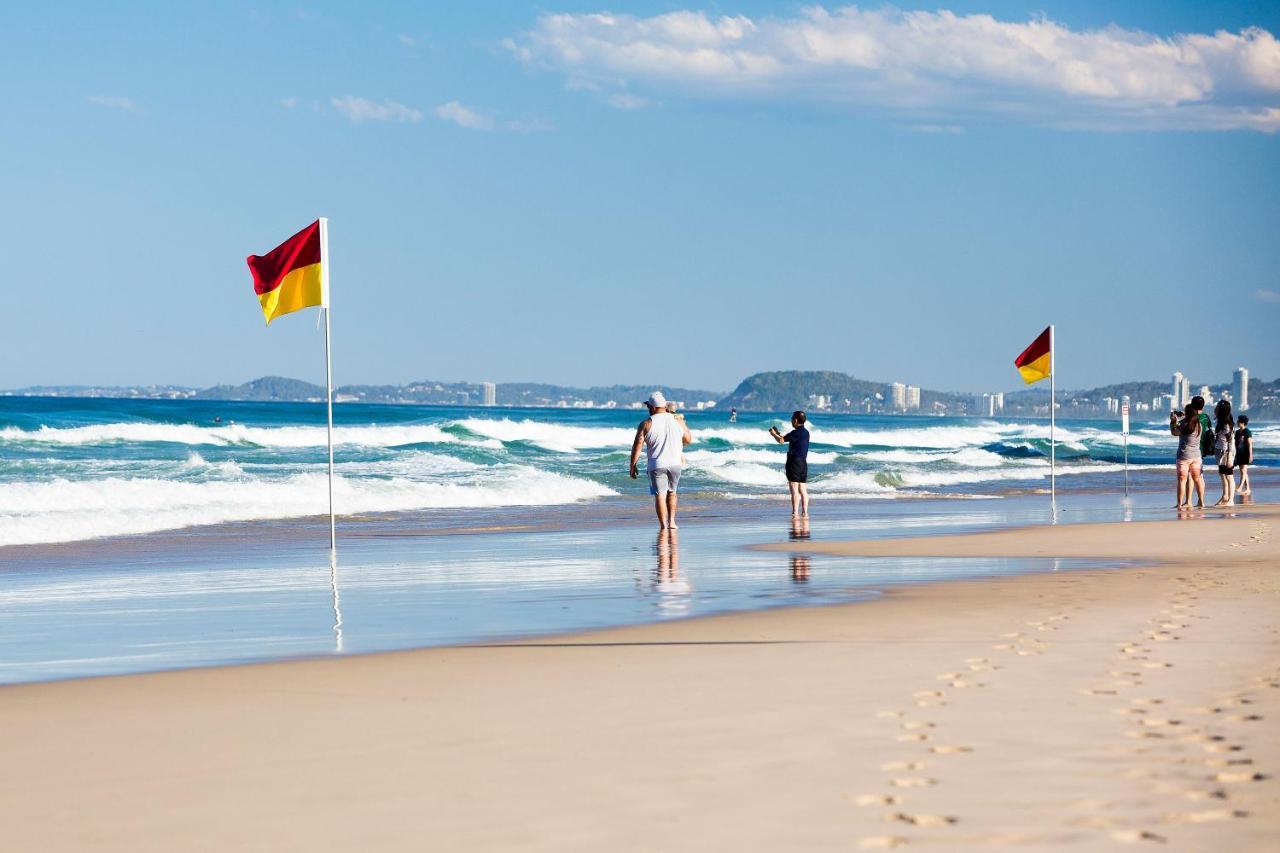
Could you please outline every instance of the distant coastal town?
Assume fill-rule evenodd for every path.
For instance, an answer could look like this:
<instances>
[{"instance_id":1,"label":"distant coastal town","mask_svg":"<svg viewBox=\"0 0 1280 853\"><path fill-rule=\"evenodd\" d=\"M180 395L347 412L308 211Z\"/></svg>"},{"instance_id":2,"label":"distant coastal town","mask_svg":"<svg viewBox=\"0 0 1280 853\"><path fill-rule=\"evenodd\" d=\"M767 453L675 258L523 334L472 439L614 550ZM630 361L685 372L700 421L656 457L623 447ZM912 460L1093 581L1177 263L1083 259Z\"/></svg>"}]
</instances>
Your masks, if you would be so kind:
<instances>
[{"instance_id":1,"label":"distant coastal town","mask_svg":"<svg viewBox=\"0 0 1280 853\"><path fill-rule=\"evenodd\" d=\"M346 385L335 388L336 403L406 404L454 406L494 406L520 408L636 409L653 388L662 388L681 410L787 411L798 408L816 412L950 416L1047 417L1049 389L1037 387L1020 391L975 393L936 391L898 381L882 382L864 380L836 371L766 371L745 378L732 392L654 385L619 385L582 388L540 383L454 382L427 380L400 385ZM1083 390L1058 391L1058 417L1099 418L1117 416L1126 403L1135 417L1154 416L1184 406L1196 393L1207 400L1232 399L1237 411L1280 416L1280 378L1269 381L1250 378L1248 368L1239 367L1229 381L1198 384L1178 370L1169 381L1136 381ZM172 385L122 386L34 386L0 391L0 396L17 396L303 402L324 400L324 386L284 377L264 377L237 385L219 385L204 389Z\"/></svg>"}]
</instances>

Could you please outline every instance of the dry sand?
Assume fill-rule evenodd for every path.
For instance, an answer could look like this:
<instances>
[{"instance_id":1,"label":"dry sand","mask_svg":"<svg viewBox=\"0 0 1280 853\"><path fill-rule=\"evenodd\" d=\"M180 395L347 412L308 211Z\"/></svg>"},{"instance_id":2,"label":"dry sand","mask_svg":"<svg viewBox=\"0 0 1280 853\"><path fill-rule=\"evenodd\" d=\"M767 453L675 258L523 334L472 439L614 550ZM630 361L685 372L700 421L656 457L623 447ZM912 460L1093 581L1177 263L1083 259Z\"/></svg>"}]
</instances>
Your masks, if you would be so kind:
<instances>
[{"instance_id":1,"label":"dry sand","mask_svg":"<svg viewBox=\"0 0 1280 853\"><path fill-rule=\"evenodd\" d=\"M1280 572L1274 507L1253 507L1248 516L1148 523L1066 526L970 536L805 546L805 550L855 554L1034 555L1159 559L1162 566L1076 571L904 588L872 603L749 613L500 646L454 648L0 688L0 847L7 850L843 850L885 847L1073 849L1277 850L1280 837Z\"/></svg>"}]
</instances>

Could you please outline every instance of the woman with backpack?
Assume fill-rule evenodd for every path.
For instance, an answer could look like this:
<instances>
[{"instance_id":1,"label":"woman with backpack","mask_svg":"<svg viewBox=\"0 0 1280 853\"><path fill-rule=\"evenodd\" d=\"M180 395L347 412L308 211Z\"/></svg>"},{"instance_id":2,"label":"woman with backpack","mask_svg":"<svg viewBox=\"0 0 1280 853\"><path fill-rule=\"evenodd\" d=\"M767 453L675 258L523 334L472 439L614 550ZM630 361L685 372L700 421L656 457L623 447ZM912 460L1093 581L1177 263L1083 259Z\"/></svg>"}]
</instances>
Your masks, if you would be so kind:
<instances>
[{"instance_id":1,"label":"woman with backpack","mask_svg":"<svg viewBox=\"0 0 1280 853\"><path fill-rule=\"evenodd\" d=\"M1222 494L1215 506L1228 506L1234 504L1235 483L1233 473L1235 454L1235 425L1230 401L1223 399L1216 404L1215 413L1214 452L1222 485Z\"/></svg>"}]
</instances>

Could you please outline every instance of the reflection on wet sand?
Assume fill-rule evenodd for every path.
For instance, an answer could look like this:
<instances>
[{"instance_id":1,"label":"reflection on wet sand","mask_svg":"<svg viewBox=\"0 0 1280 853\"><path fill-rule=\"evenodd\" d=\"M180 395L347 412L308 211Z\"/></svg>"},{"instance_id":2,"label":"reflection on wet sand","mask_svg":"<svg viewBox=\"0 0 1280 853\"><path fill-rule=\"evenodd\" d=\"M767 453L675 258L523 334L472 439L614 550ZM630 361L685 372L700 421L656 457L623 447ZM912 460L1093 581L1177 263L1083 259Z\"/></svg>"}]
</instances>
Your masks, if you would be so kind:
<instances>
[{"instance_id":1,"label":"reflection on wet sand","mask_svg":"<svg viewBox=\"0 0 1280 853\"><path fill-rule=\"evenodd\" d=\"M331 603L334 621L333 630L335 637L335 653L341 654L344 650L343 622L340 604L336 552L331 552L330 559L330 572Z\"/></svg>"},{"instance_id":2,"label":"reflection on wet sand","mask_svg":"<svg viewBox=\"0 0 1280 853\"><path fill-rule=\"evenodd\" d=\"M801 554L791 556L790 562L790 575L793 582L799 584L808 583L810 571L810 556ZM811 539L809 516L794 517L792 516L789 537L791 541L805 541Z\"/></svg>"},{"instance_id":3,"label":"reflection on wet sand","mask_svg":"<svg viewBox=\"0 0 1280 853\"><path fill-rule=\"evenodd\" d=\"M679 532L675 529L665 529L658 532L655 546L656 562L654 581L654 591L662 596L658 606L662 613L672 615L682 615L688 612L691 604L692 587L687 578L681 576L680 569Z\"/></svg>"}]
</instances>

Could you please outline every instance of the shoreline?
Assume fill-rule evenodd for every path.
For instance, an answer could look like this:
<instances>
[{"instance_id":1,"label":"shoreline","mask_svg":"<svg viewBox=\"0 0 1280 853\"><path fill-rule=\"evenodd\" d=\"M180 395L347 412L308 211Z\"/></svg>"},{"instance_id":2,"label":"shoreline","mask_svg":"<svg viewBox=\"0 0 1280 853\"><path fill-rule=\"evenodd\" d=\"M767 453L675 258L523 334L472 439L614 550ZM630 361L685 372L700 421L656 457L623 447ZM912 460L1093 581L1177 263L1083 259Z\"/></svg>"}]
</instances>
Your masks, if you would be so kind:
<instances>
[{"instance_id":1,"label":"shoreline","mask_svg":"<svg viewBox=\"0 0 1280 853\"><path fill-rule=\"evenodd\" d=\"M1280 619L1275 505L1254 505L1246 517L1079 525L926 538L933 551L1110 550L1112 560L1154 558L1154 563L1124 570L1091 569L901 586L870 602L755 611L519 641L0 687L0 745L10 762L0 806L16 846L49 849L392 849L420 845L476 849L838 849L928 845L978 849L1007 844L1092 850L1166 840L1175 849L1264 850L1280 832L1280 737ZM806 542L798 550L885 548L908 557L921 540L895 539L861 544Z\"/></svg>"}]
</instances>

